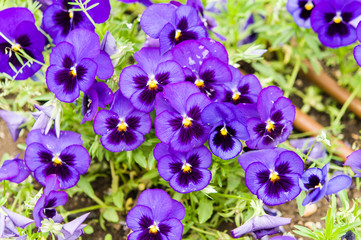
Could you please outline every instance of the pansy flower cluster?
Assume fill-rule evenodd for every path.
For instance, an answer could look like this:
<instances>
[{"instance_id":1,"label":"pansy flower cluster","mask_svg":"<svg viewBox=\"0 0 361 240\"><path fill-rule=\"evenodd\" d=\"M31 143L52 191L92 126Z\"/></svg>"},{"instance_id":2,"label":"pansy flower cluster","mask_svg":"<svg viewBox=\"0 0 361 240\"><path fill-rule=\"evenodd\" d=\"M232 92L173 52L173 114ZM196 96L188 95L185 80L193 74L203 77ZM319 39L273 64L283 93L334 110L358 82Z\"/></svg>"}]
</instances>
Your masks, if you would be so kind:
<instances>
[{"instance_id":1,"label":"pansy flower cluster","mask_svg":"<svg viewBox=\"0 0 361 240\"><path fill-rule=\"evenodd\" d=\"M55 45L50 52L49 65L46 71L46 86L57 98L41 106L34 106L39 111L32 113L36 121L26 140L27 145L24 160L17 158L4 162L0 170L0 179L18 183L23 181L31 174L45 189L35 204L33 215L36 227L42 232L52 224L59 224L64 220L54 208L65 205L69 196L64 190L74 187L82 175L87 172L91 162L90 156L79 134L72 131L62 131L60 126L61 104L82 103L82 124L92 120L93 130L106 150L113 152L132 151L141 146L152 129L160 142L153 149L159 176L165 180L174 191L185 194L205 189L212 180L211 166L213 159L229 160L237 158L245 173L245 186L265 204L272 206L282 204L296 198L302 190L309 192L302 205L316 202L323 198L349 187L352 181L347 175L340 175L328 180L328 163L322 169L312 168L305 171L304 162L296 152L276 147L287 140L293 129L296 111L291 102L277 86L263 87L255 75L244 75L230 63L226 48L221 43L209 38L208 30L212 32L216 23L205 16L202 2L198 0L188 0L186 6L176 2L153 4L149 1L139 1L148 7L140 18L140 26L148 36L149 43L133 55L136 64L123 68L120 74L118 87L102 81L113 77L116 63L110 56L117 53L116 39L107 31L101 43L98 34L94 32L95 24L105 22L111 13L109 0L67 1L57 0L49 3L43 14L42 27ZM0 11L0 51L0 70L18 80L26 79L39 70L43 62L42 52L45 44L45 38L35 25L35 19L31 12L24 8L13 8ZM183 204L173 199L162 189L148 189L139 195L136 206L128 213L126 223L132 231L127 238L131 240L152 239L182 239L185 210ZM353 43L356 39L356 30L351 22L359 15L360 3L356 1L289 1L287 5L297 24L303 27L312 27L319 35L321 41L331 47L338 47ZM280 226L290 223L290 219L262 214L253 217L242 226L232 231L234 238L252 232L259 238L279 232ZM57 238L62 239L77 239L83 232L86 214L62 226ZM4 209L10 237L18 237L15 226L23 228L33 220L21 219L21 223L13 219L15 215ZM18 118L10 127L15 141L25 120L11 114L7 111L0 111L0 116L5 119ZM354 152L345 163L359 174L359 152ZM356 46L354 56L361 56L361 50ZM121 0L128 3L136 0ZM0 232L0 237L9 236ZM245 145L249 149L243 154Z\"/></svg>"},{"instance_id":2,"label":"pansy flower cluster","mask_svg":"<svg viewBox=\"0 0 361 240\"><path fill-rule=\"evenodd\" d=\"M335 0L288 0L287 5L287 9L292 15L294 20L299 27L309 28L311 27L318 35L320 42L327 47L336 48L349 45L353 43L357 40L356 32L356 28L359 20L357 20L361 13L361 3L356 0L343 1Z\"/></svg>"}]
</instances>

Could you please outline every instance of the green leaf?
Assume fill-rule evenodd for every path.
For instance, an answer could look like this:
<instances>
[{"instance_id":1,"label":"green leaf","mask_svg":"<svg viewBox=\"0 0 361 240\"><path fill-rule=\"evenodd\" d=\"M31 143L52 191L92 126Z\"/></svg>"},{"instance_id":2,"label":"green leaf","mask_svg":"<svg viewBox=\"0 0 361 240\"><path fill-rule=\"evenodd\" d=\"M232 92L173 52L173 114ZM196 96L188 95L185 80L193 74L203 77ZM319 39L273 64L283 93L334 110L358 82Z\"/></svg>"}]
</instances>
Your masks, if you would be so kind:
<instances>
[{"instance_id":1,"label":"green leaf","mask_svg":"<svg viewBox=\"0 0 361 240\"><path fill-rule=\"evenodd\" d=\"M112 240L112 236L109 232L105 237L104 240Z\"/></svg>"},{"instance_id":2,"label":"green leaf","mask_svg":"<svg viewBox=\"0 0 361 240\"><path fill-rule=\"evenodd\" d=\"M119 222L119 217L115 209L111 208L106 208L103 213L104 220L105 218L107 221L116 223Z\"/></svg>"},{"instance_id":3,"label":"green leaf","mask_svg":"<svg viewBox=\"0 0 361 240\"><path fill-rule=\"evenodd\" d=\"M88 225L84 228L83 229L84 233L89 235L90 233L91 235L94 231L94 229L89 225Z\"/></svg>"},{"instance_id":4,"label":"green leaf","mask_svg":"<svg viewBox=\"0 0 361 240\"><path fill-rule=\"evenodd\" d=\"M345 190L338 192L339 197L345 209L349 209L349 201L346 189Z\"/></svg>"},{"instance_id":5,"label":"green leaf","mask_svg":"<svg viewBox=\"0 0 361 240\"><path fill-rule=\"evenodd\" d=\"M113 196L113 201L116 207L121 208L119 209L123 209L124 198L124 194L119 188L118 190Z\"/></svg>"},{"instance_id":6,"label":"green leaf","mask_svg":"<svg viewBox=\"0 0 361 240\"><path fill-rule=\"evenodd\" d=\"M93 198L95 195L94 191L91 185L85 177L82 176L81 175L78 183L77 186L84 191L84 193L88 195L91 198Z\"/></svg>"},{"instance_id":7,"label":"green leaf","mask_svg":"<svg viewBox=\"0 0 361 240\"><path fill-rule=\"evenodd\" d=\"M296 200L298 209L300 216L303 216L304 214L305 208L302 204L303 201L306 196L306 193L303 191L297 196Z\"/></svg>"},{"instance_id":8,"label":"green leaf","mask_svg":"<svg viewBox=\"0 0 361 240\"><path fill-rule=\"evenodd\" d=\"M135 152L134 157L135 162L141 166L141 167L146 168L147 168L147 163L146 158L141 150L139 150Z\"/></svg>"},{"instance_id":9,"label":"green leaf","mask_svg":"<svg viewBox=\"0 0 361 240\"><path fill-rule=\"evenodd\" d=\"M199 220L200 224L204 223L212 216L213 210L213 205L212 201L209 200L205 198L201 199L203 200L200 200L198 209L197 210L199 218Z\"/></svg>"},{"instance_id":10,"label":"green leaf","mask_svg":"<svg viewBox=\"0 0 361 240\"><path fill-rule=\"evenodd\" d=\"M149 154L148 159L148 169L151 170L153 168L155 160L153 153L153 149Z\"/></svg>"}]
</instances>

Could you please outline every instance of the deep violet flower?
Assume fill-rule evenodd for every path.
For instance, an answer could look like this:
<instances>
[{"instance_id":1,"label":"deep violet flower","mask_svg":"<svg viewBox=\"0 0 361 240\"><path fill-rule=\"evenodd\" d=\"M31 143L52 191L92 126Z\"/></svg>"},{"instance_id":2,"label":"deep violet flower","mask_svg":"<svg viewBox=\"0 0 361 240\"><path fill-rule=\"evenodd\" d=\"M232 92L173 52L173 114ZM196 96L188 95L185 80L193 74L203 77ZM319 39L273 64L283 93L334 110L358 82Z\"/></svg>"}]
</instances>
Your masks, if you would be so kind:
<instances>
[{"instance_id":1,"label":"deep violet flower","mask_svg":"<svg viewBox=\"0 0 361 240\"><path fill-rule=\"evenodd\" d=\"M94 81L95 75L102 79L105 79L112 76L114 69L108 54L100 50L100 43L98 35L86 29L78 29L71 32L66 39L66 42L62 42L55 47L53 49L50 55L50 65L46 73L46 79L49 90L52 91L59 100L65 102L71 102L78 98L81 91L86 91L90 88Z\"/></svg>"},{"instance_id":2,"label":"deep violet flower","mask_svg":"<svg viewBox=\"0 0 361 240\"><path fill-rule=\"evenodd\" d=\"M20 132L22 128L21 125L23 125L27 120L27 118L21 115L11 111L1 110L0 111L0 118L1 118L6 122L10 133L12 137L14 142L18 139Z\"/></svg>"},{"instance_id":3,"label":"deep violet flower","mask_svg":"<svg viewBox=\"0 0 361 240\"><path fill-rule=\"evenodd\" d=\"M334 194L342 190L348 188L352 184L352 180L349 176L343 175L339 175L329 180L327 175L331 163L327 163L322 169L316 168L311 168L305 171L302 176L299 180L299 185L303 191L310 191L302 203L303 207L310 203L314 203L320 200L327 195Z\"/></svg>"},{"instance_id":4,"label":"deep violet flower","mask_svg":"<svg viewBox=\"0 0 361 240\"><path fill-rule=\"evenodd\" d=\"M184 72L186 76L185 80L194 84L213 101L217 100L222 101L225 96L225 92L223 84L232 80L232 75L230 70L228 67L228 55L226 50L222 44L210 39L202 39L197 41L193 40L178 44L171 52L174 60L178 62L184 69Z\"/></svg>"},{"instance_id":5,"label":"deep violet flower","mask_svg":"<svg viewBox=\"0 0 361 240\"><path fill-rule=\"evenodd\" d=\"M213 154L221 158L226 160L231 159L237 156L242 150L242 144L239 140L248 140L249 136L246 126L246 121L239 109L233 105L229 103L211 103L202 110L201 116L202 122L212 127L209 136L209 146Z\"/></svg>"},{"instance_id":6,"label":"deep violet flower","mask_svg":"<svg viewBox=\"0 0 361 240\"><path fill-rule=\"evenodd\" d=\"M26 66L21 63L16 56L16 55L22 60L25 65L28 61L23 55L20 50L22 50L30 57L40 62L44 62L42 53L45 43L45 38L41 32L37 28L35 24L35 19L32 13L27 8L15 7L14 8L10 8L0 11L0 32L12 43L10 43L0 35L0 72L5 73L16 79L14 80L24 80L35 74L41 67L41 65L35 62ZM15 67L17 71L22 70L18 74L10 67L10 63Z\"/></svg>"},{"instance_id":7,"label":"deep violet flower","mask_svg":"<svg viewBox=\"0 0 361 240\"><path fill-rule=\"evenodd\" d=\"M178 7L172 4L153 4L146 9L142 15L140 22L143 31L152 38L159 39L160 43L160 51L162 55L171 49L176 45L184 41L193 39L194 40L206 37L207 33L203 23L199 17L196 10L192 7L183 5Z\"/></svg>"},{"instance_id":8,"label":"deep violet flower","mask_svg":"<svg viewBox=\"0 0 361 240\"><path fill-rule=\"evenodd\" d=\"M29 133L26 141L27 145L27 148L25 152L25 162L27 166L34 174L35 179L44 186L46 177L52 174L56 174L60 182L60 189L66 189L75 186L79 179L80 175L85 173L88 169L90 165L90 156L86 149L82 145L81 135L70 131L61 131L59 139L56 136L54 130L50 130L47 135L43 135L39 129L38 130L34 130Z\"/></svg>"},{"instance_id":9,"label":"deep violet flower","mask_svg":"<svg viewBox=\"0 0 361 240\"><path fill-rule=\"evenodd\" d=\"M303 161L296 153L280 148L275 148L273 149L269 149L247 152L239 156L238 160L240 164L245 171L245 182L250 191L254 194L267 205L273 206L282 204L297 197L301 191L301 190L298 184L300 178L304 171L304 165Z\"/></svg>"},{"instance_id":10,"label":"deep violet flower","mask_svg":"<svg viewBox=\"0 0 361 240\"><path fill-rule=\"evenodd\" d=\"M185 153L173 151L167 144L162 143L158 143L155 148L153 154L158 163L157 166L159 174L164 180L169 181L170 186L176 191L182 193L187 193L204 189L209 183L212 177L211 173L208 169L212 162L212 155L204 145Z\"/></svg>"},{"instance_id":11,"label":"deep violet flower","mask_svg":"<svg viewBox=\"0 0 361 240\"><path fill-rule=\"evenodd\" d=\"M355 232L354 234L350 229L346 234L341 237L341 240L356 240Z\"/></svg>"},{"instance_id":12,"label":"deep violet flower","mask_svg":"<svg viewBox=\"0 0 361 240\"><path fill-rule=\"evenodd\" d=\"M297 149L299 149L306 155L309 151L312 145L313 145L313 147L309 155L307 160L311 160L322 159L326 157L326 149L323 144L322 142L318 142L313 136L309 138L293 139L288 141L290 144Z\"/></svg>"},{"instance_id":13,"label":"deep violet flower","mask_svg":"<svg viewBox=\"0 0 361 240\"><path fill-rule=\"evenodd\" d=\"M320 0L288 0L286 6L288 11L292 16L295 22L299 27L306 28L311 28L311 13L315 6Z\"/></svg>"},{"instance_id":14,"label":"deep violet flower","mask_svg":"<svg viewBox=\"0 0 361 240\"><path fill-rule=\"evenodd\" d=\"M90 213L86 213L75 219L63 225L62 228L61 233L63 234L63 238L62 236L57 236L58 238L58 240L75 240L79 238L80 236L84 234L83 228L87 226L88 225L82 223L86 220L86 219Z\"/></svg>"},{"instance_id":15,"label":"deep violet flower","mask_svg":"<svg viewBox=\"0 0 361 240\"><path fill-rule=\"evenodd\" d=\"M52 4L44 11L43 20L42 24L44 29L53 39L53 43L57 44L65 39L72 30L81 28L90 30L94 32L94 26L88 18L82 11L78 11L79 7L70 4L67 2L76 2L73 0L54 0ZM88 13L91 16L95 23L100 23L104 22L109 18L110 12L110 5L109 0L90 0L85 7L89 7L95 4L99 4L97 6L89 10ZM81 0L80 2L85 2L85 0Z\"/></svg>"},{"instance_id":16,"label":"deep violet flower","mask_svg":"<svg viewBox=\"0 0 361 240\"><path fill-rule=\"evenodd\" d=\"M162 92L164 87L168 84L177 82L184 81L185 77L181 66L176 62L172 60L169 54L161 56L158 48L142 48L140 51L136 52L134 57L138 64L124 68L119 79L119 87L122 93L125 97L129 98L134 107L141 111L150 112L154 109L155 97L158 92Z\"/></svg>"},{"instance_id":17,"label":"deep violet flower","mask_svg":"<svg viewBox=\"0 0 361 240\"><path fill-rule=\"evenodd\" d=\"M130 101L123 96L119 90L115 92L113 102L109 110L102 110L98 112L93 122L93 126L95 133L102 136L100 140L104 148L113 152L130 151L135 149L141 145L144 141L144 135L150 132L152 122L150 116L148 113L137 111L132 105Z\"/></svg>"},{"instance_id":18,"label":"deep violet flower","mask_svg":"<svg viewBox=\"0 0 361 240\"><path fill-rule=\"evenodd\" d=\"M127 225L133 232L128 236L128 240L160 239L167 239L178 240L182 239L183 226L180 220L182 220L185 216L185 207L179 202L170 198L170 197L164 190L156 189L149 189L142 192L137 200L137 204L128 214L126 220Z\"/></svg>"},{"instance_id":19,"label":"deep violet flower","mask_svg":"<svg viewBox=\"0 0 361 240\"><path fill-rule=\"evenodd\" d=\"M259 115L259 118L251 118L247 120L247 128L251 137L246 143L249 148L256 149L272 148L285 141L290 134L293 128L292 124L295 118L295 108L289 99L283 96L282 90L275 86L272 86L265 88L261 91L257 101L257 111Z\"/></svg>"},{"instance_id":20,"label":"deep violet flower","mask_svg":"<svg viewBox=\"0 0 361 240\"><path fill-rule=\"evenodd\" d=\"M291 218L286 218L267 215L262 215L264 216L256 216L252 218L242 225L235 229L231 231L233 238L238 238L247 233L253 233L255 234L257 239L259 239L263 237L263 236L275 234L280 232L280 231L279 227L285 225L290 224L291 222Z\"/></svg>"},{"instance_id":21,"label":"deep violet flower","mask_svg":"<svg viewBox=\"0 0 361 240\"><path fill-rule=\"evenodd\" d=\"M68 199L68 194L64 191L58 191L61 183L55 174L50 174L52 175L47 176L45 180L45 186L44 193L38 200L33 210L33 217L36 225L39 229L41 226L41 222L44 218L47 219L51 218L54 222L59 223L63 221L63 219L61 215L57 213L55 207L65 205Z\"/></svg>"},{"instance_id":22,"label":"deep violet flower","mask_svg":"<svg viewBox=\"0 0 361 240\"><path fill-rule=\"evenodd\" d=\"M160 141L167 144L176 151L187 152L194 148L201 146L208 139L209 127L203 124L201 120L201 111L211 102L207 96L199 91L199 89L193 84L186 82L181 82L167 85L162 92L157 94L156 99L156 104L155 133Z\"/></svg>"},{"instance_id":23,"label":"deep violet flower","mask_svg":"<svg viewBox=\"0 0 361 240\"><path fill-rule=\"evenodd\" d=\"M336 48L349 45L353 43L357 40L356 31L355 27L350 24L351 21L361 15L361 2L357 1L347 1L331 0L329 1L322 1L317 3L311 15L311 25L313 30L317 33L322 44L328 47Z\"/></svg>"},{"instance_id":24,"label":"deep violet flower","mask_svg":"<svg viewBox=\"0 0 361 240\"><path fill-rule=\"evenodd\" d=\"M33 220L16 213L9 210L2 206L1 205L0 214L0 238L9 239L13 237L20 240L21 239L26 239L26 236L23 238L20 237L17 227L23 229L30 224L34 222Z\"/></svg>"},{"instance_id":25,"label":"deep violet flower","mask_svg":"<svg viewBox=\"0 0 361 240\"><path fill-rule=\"evenodd\" d=\"M30 175L30 171L29 170L25 164L24 160L19 158L19 153L14 159L4 161L0 169L0 181L3 180L8 180L15 183L19 183L23 181Z\"/></svg>"},{"instance_id":26,"label":"deep violet flower","mask_svg":"<svg viewBox=\"0 0 361 240\"><path fill-rule=\"evenodd\" d=\"M257 77L251 74L243 76L240 71L233 66L229 65L229 69L231 70L232 76L232 82L228 82L224 84L226 91L224 102L230 102L235 105L244 104L253 104L257 102L258 95L262 89L262 87Z\"/></svg>"},{"instance_id":27,"label":"deep violet flower","mask_svg":"<svg viewBox=\"0 0 361 240\"><path fill-rule=\"evenodd\" d=\"M358 151L355 151L348 156L344 164L346 166L352 167L351 168L354 173L355 173L355 177L361 177L361 150L356 150Z\"/></svg>"},{"instance_id":28,"label":"deep violet flower","mask_svg":"<svg viewBox=\"0 0 361 240\"><path fill-rule=\"evenodd\" d=\"M106 83L102 82L99 82L95 81L91 87L85 92L82 102L82 110L83 118L81 122L81 124L85 123L87 121L92 121L98 110L98 107L104 108L113 101L113 93Z\"/></svg>"}]
</instances>

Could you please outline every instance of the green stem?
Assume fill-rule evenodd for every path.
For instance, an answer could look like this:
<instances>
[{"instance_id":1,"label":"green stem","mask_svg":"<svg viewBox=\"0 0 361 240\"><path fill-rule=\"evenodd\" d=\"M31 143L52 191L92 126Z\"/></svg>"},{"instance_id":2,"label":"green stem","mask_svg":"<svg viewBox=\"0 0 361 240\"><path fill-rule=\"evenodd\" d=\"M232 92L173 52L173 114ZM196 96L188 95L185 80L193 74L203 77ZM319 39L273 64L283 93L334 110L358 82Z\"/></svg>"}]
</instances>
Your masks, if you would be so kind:
<instances>
[{"instance_id":1,"label":"green stem","mask_svg":"<svg viewBox=\"0 0 361 240\"><path fill-rule=\"evenodd\" d=\"M335 126L337 126L341 120L341 119L345 113L347 109L357 94L360 88L359 84L354 90L352 93L343 105L335 120L332 125Z\"/></svg>"},{"instance_id":2,"label":"green stem","mask_svg":"<svg viewBox=\"0 0 361 240\"><path fill-rule=\"evenodd\" d=\"M293 88L295 82L298 74L300 70L301 62L301 58L298 56L296 56L296 63L293 69L290 79L289 78L288 88L285 92L284 96L287 97L288 97Z\"/></svg>"},{"instance_id":3,"label":"green stem","mask_svg":"<svg viewBox=\"0 0 361 240\"><path fill-rule=\"evenodd\" d=\"M16 205L19 200L22 193L23 188L21 188L17 194L16 198L15 198L13 203L11 207L11 211L14 211Z\"/></svg>"},{"instance_id":4,"label":"green stem","mask_svg":"<svg viewBox=\"0 0 361 240\"><path fill-rule=\"evenodd\" d=\"M112 192L114 195L118 190L119 176L115 173L115 169L113 160L111 158L110 162L110 166L112 178L112 182L111 186Z\"/></svg>"},{"instance_id":5,"label":"green stem","mask_svg":"<svg viewBox=\"0 0 361 240\"><path fill-rule=\"evenodd\" d=\"M69 211L66 213L66 217L67 216L78 213L85 212L86 212L99 209L103 207L102 205L95 205L93 206L87 207L79 209L73 210L74 211Z\"/></svg>"},{"instance_id":6,"label":"green stem","mask_svg":"<svg viewBox=\"0 0 361 240\"><path fill-rule=\"evenodd\" d=\"M228 198L239 199L247 201L251 201L253 199L239 196L226 194L218 193L211 193L214 195L221 197Z\"/></svg>"},{"instance_id":7,"label":"green stem","mask_svg":"<svg viewBox=\"0 0 361 240\"><path fill-rule=\"evenodd\" d=\"M202 229L198 228L194 226L189 227L191 228L191 229L204 234L213 236L218 237L218 235L209 231L206 231Z\"/></svg>"},{"instance_id":8,"label":"green stem","mask_svg":"<svg viewBox=\"0 0 361 240\"><path fill-rule=\"evenodd\" d=\"M313 142L310 149L309 150L307 154L303 160L304 160L304 164L308 158L308 157L312 150L316 142L316 140L314 141Z\"/></svg>"}]
</instances>

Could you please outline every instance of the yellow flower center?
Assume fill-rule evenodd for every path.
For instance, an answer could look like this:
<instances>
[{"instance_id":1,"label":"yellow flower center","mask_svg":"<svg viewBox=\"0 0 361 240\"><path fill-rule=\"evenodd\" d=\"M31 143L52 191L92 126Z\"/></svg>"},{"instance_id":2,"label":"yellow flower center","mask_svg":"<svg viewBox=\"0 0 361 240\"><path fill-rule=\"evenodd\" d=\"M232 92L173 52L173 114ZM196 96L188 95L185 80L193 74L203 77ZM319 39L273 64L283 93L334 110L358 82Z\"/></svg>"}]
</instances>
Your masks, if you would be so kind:
<instances>
[{"instance_id":1,"label":"yellow flower center","mask_svg":"<svg viewBox=\"0 0 361 240\"><path fill-rule=\"evenodd\" d=\"M121 132L125 132L127 129L127 124L123 121L121 121L119 125L118 123L118 131Z\"/></svg>"},{"instance_id":2,"label":"yellow flower center","mask_svg":"<svg viewBox=\"0 0 361 240\"><path fill-rule=\"evenodd\" d=\"M186 115L183 119L183 126L186 128L190 127L191 125L192 127L192 119L187 117Z\"/></svg>"},{"instance_id":3,"label":"yellow flower center","mask_svg":"<svg viewBox=\"0 0 361 240\"><path fill-rule=\"evenodd\" d=\"M58 157L57 155L53 157L52 161L54 166L61 166L63 163L61 159L60 160L59 155Z\"/></svg>"},{"instance_id":4,"label":"yellow flower center","mask_svg":"<svg viewBox=\"0 0 361 240\"><path fill-rule=\"evenodd\" d=\"M181 30L176 30L175 36L175 40L178 41L179 41L179 39L182 35Z\"/></svg>"},{"instance_id":5,"label":"yellow flower center","mask_svg":"<svg viewBox=\"0 0 361 240\"><path fill-rule=\"evenodd\" d=\"M69 73L72 78L74 79L77 75L76 68L74 67L72 67L70 73Z\"/></svg>"},{"instance_id":6,"label":"yellow flower center","mask_svg":"<svg viewBox=\"0 0 361 240\"><path fill-rule=\"evenodd\" d=\"M73 11L69 11L69 17L71 20L74 16L74 12Z\"/></svg>"},{"instance_id":7,"label":"yellow flower center","mask_svg":"<svg viewBox=\"0 0 361 240\"><path fill-rule=\"evenodd\" d=\"M195 85L199 88L203 88L205 85L203 80L199 79L198 78L195 82Z\"/></svg>"},{"instance_id":8,"label":"yellow flower center","mask_svg":"<svg viewBox=\"0 0 361 240\"><path fill-rule=\"evenodd\" d=\"M236 101L240 98L240 93L238 92L234 92L232 98L235 102Z\"/></svg>"},{"instance_id":9,"label":"yellow flower center","mask_svg":"<svg viewBox=\"0 0 361 240\"><path fill-rule=\"evenodd\" d=\"M269 133L275 129L275 125L273 124L275 124L272 120L268 120L267 119L266 124L267 122L266 129Z\"/></svg>"},{"instance_id":10,"label":"yellow flower center","mask_svg":"<svg viewBox=\"0 0 361 240\"><path fill-rule=\"evenodd\" d=\"M158 226L156 226L158 225L154 223L154 224L149 227L149 233L152 234L157 234L159 230Z\"/></svg>"},{"instance_id":11,"label":"yellow flower center","mask_svg":"<svg viewBox=\"0 0 361 240\"><path fill-rule=\"evenodd\" d=\"M156 90L157 88L157 86L158 82L152 77L151 77L147 84L148 85L148 89L151 90Z\"/></svg>"},{"instance_id":12,"label":"yellow flower center","mask_svg":"<svg viewBox=\"0 0 361 240\"><path fill-rule=\"evenodd\" d=\"M316 188L320 188L321 190L323 186L320 182L319 184L314 187Z\"/></svg>"},{"instance_id":13,"label":"yellow flower center","mask_svg":"<svg viewBox=\"0 0 361 240\"><path fill-rule=\"evenodd\" d=\"M223 136L227 136L228 131L227 130L224 126L220 131L221 135Z\"/></svg>"},{"instance_id":14,"label":"yellow flower center","mask_svg":"<svg viewBox=\"0 0 361 240\"><path fill-rule=\"evenodd\" d=\"M314 8L314 4L310 1L306 3L304 7L305 9L309 11L313 9Z\"/></svg>"},{"instance_id":15,"label":"yellow flower center","mask_svg":"<svg viewBox=\"0 0 361 240\"><path fill-rule=\"evenodd\" d=\"M15 52L19 51L21 49L21 45L17 43L12 46L12 50Z\"/></svg>"},{"instance_id":16,"label":"yellow flower center","mask_svg":"<svg viewBox=\"0 0 361 240\"><path fill-rule=\"evenodd\" d=\"M333 18L333 22L337 24L341 23L343 19L342 18L342 17L338 15Z\"/></svg>"},{"instance_id":17,"label":"yellow flower center","mask_svg":"<svg viewBox=\"0 0 361 240\"><path fill-rule=\"evenodd\" d=\"M271 182L273 183L277 181L279 181L280 178L277 172L273 171L271 171L270 177L269 177Z\"/></svg>"},{"instance_id":18,"label":"yellow flower center","mask_svg":"<svg viewBox=\"0 0 361 240\"><path fill-rule=\"evenodd\" d=\"M190 173L192 170L191 165L187 163L184 163L182 167L183 174L184 173Z\"/></svg>"}]
</instances>

